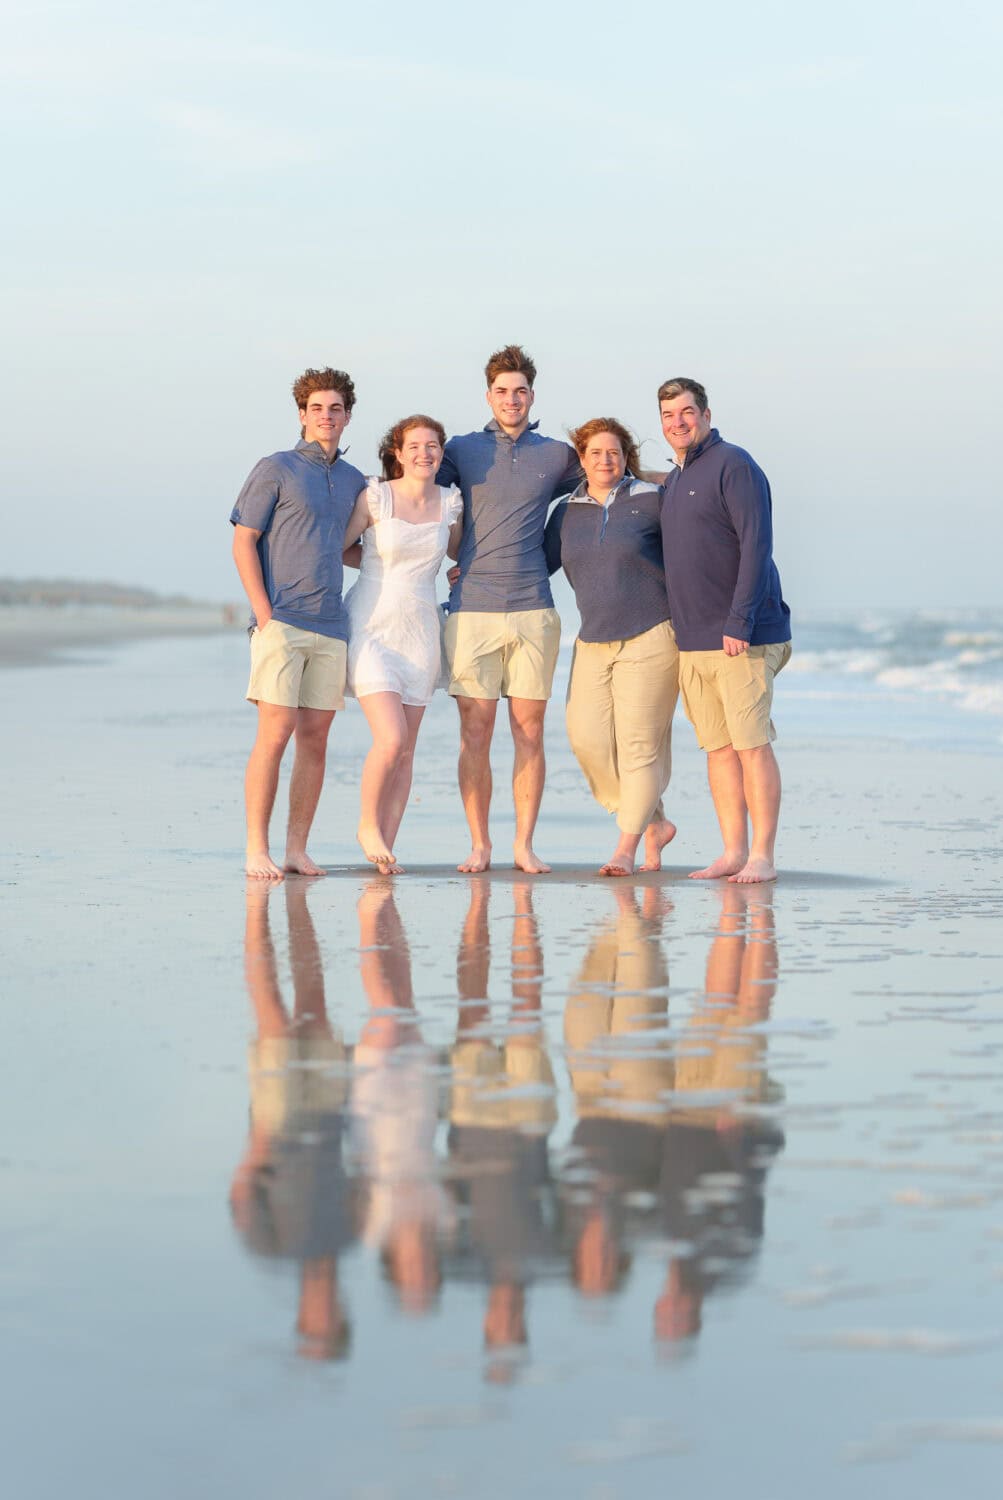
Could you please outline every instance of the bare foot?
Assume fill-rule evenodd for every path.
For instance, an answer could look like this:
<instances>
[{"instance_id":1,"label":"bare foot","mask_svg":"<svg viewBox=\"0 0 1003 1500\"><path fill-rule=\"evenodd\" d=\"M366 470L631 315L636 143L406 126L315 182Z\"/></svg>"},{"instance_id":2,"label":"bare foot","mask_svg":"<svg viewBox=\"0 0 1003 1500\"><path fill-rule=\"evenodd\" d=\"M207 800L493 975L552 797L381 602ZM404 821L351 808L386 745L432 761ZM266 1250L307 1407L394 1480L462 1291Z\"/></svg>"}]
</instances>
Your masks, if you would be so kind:
<instances>
[{"instance_id":1,"label":"bare foot","mask_svg":"<svg viewBox=\"0 0 1003 1500\"><path fill-rule=\"evenodd\" d=\"M733 855L723 854L704 869L689 873L689 879L710 880L729 877L735 874L745 866L748 857L745 853Z\"/></svg>"},{"instance_id":2,"label":"bare foot","mask_svg":"<svg viewBox=\"0 0 1003 1500\"><path fill-rule=\"evenodd\" d=\"M491 845L473 846L470 854L466 860L457 866L458 871L462 873L482 873L491 868Z\"/></svg>"},{"instance_id":3,"label":"bare foot","mask_svg":"<svg viewBox=\"0 0 1003 1500\"><path fill-rule=\"evenodd\" d=\"M374 865L394 864L394 856L378 827L364 826L360 824L357 830L357 840L367 860Z\"/></svg>"},{"instance_id":4,"label":"bare foot","mask_svg":"<svg viewBox=\"0 0 1003 1500\"><path fill-rule=\"evenodd\" d=\"M676 837L677 828L670 820L658 820L650 823L645 832L645 859L640 868L644 871L661 871L661 852Z\"/></svg>"},{"instance_id":5,"label":"bare foot","mask_svg":"<svg viewBox=\"0 0 1003 1500\"><path fill-rule=\"evenodd\" d=\"M742 868L729 876L730 883L740 884L754 884L774 881L777 877L777 872L773 864L764 857L754 856L749 858Z\"/></svg>"},{"instance_id":6,"label":"bare foot","mask_svg":"<svg viewBox=\"0 0 1003 1500\"><path fill-rule=\"evenodd\" d=\"M393 875L405 873L404 867L400 866L392 854L388 859L380 859L376 862L379 875Z\"/></svg>"},{"instance_id":7,"label":"bare foot","mask_svg":"<svg viewBox=\"0 0 1003 1500\"><path fill-rule=\"evenodd\" d=\"M514 850L514 861L515 867L529 874L542 874L551 872L551 867L542 861L529 846L520 847L516 846Z\"/></svg>"},{"instance_id":8,"label":"bare foot","mask_svg":"<svg viewBox=\"0 0 1003 1500\"><path fill-rule=\"evenodd\" d=\"M247 852L245 863L245 873L251 878L279 881L283 879L283 872L272 860L267 850L262 851Z\"/></svg>"},{"instance_id":9,"label":"bare foot","mask_svg":"<svg viewBox=\"0 0 1003 1500\"><path fill-rule=\"evenodd\" d=\"M316 864L304 849L300 851L287 851L283 869L287 873L298 874L303 876L314 877L323 876L327 874L326 870Z\"/></svg>"}]
</instances>

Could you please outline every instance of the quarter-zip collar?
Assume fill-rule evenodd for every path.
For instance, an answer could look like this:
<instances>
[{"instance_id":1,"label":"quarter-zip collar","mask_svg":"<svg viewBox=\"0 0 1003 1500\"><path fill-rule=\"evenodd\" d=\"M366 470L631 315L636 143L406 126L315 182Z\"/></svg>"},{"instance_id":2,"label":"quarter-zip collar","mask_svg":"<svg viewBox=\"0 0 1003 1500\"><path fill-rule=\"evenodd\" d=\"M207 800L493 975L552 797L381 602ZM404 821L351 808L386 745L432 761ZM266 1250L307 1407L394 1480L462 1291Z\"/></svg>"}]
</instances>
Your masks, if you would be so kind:
<instances>
[{"instance_id":1,"label":"quarter-zip collar","mask_svg":"<svg viewBox=\"0 0 1003 1500\"><path fill-rule=\"evenodd\" d=\"M325 468L332 467L343 455L346 450L338 448L333 455L329 457L322 446L318 441L308 442L301 438L294 449L309 461Z\"/></svg>"},{"instance_id":2,"label":"quarter-zip collar","mask_svg":"<svg viewBox=\"0 0 1003 1500\"><path fill-rule=\"evenodd\" d=\"M683 463L678 466L680 470L690 466L695 459L713 446L721 441L719 432L716 428L712 428L708 436L692 449L687 451Z\"/></svg>"},{"instance_id":3,"label":"quarter-zip collar","mask_svg":"<svg viewBox=\"0 0 1003 1500\"><path fill-rule=\"evenodd\" d=\"M634 476L627 471L612 489L605 502L600 503L588 494L588 481L584 479L568 498L569 503L582 503L595 506L601 504L601 508L605 509L615 503L626 485L627 489L634 481Z\"/></svg>"}]
</instances>

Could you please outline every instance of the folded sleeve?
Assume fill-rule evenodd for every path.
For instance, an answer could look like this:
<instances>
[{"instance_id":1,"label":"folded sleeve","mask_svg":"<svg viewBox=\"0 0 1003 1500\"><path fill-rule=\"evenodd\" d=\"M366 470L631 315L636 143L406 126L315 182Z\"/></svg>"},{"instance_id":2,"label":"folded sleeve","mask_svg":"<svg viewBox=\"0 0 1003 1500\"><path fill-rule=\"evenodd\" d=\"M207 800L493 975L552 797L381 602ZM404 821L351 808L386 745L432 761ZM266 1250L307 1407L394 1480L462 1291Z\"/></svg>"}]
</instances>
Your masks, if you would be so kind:
<instances>
[{"instance_id":1,"label":"folded sleeve","mask_svg":"<svg viewBox=\"0 0 1003 1500\"><path fill-rule=\"evenodd\" d=\"M268 530L280 493L279 475L272 461L267 458L259 461L252 470L238 496L230 515L231 524L241 525L262 533Z\"/></svg>"}]
</instances>

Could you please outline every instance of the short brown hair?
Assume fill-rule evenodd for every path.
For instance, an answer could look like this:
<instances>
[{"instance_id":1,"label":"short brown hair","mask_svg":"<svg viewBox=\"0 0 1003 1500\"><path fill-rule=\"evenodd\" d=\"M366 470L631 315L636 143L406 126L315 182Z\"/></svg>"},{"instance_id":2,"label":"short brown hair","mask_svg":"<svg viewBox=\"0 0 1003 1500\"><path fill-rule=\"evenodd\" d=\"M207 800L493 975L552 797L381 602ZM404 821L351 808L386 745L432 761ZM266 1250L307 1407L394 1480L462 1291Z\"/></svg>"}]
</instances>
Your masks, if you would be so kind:
<instances>
[{"instance_id":1,"label":"short brown hair","mask_svg":"<svg viewBox=\"0 0 1003 1500\"><path fill-rule=\"evenodd\" d=\"M663 382L658 391L658 401L660 405L663 400L671 400L687 392L691 393L698 405L700 412L709 411L709 403L706 390L699 382L686 377L678 377Z\"/></svg>"},{"instance_id":2,"label":"short brown hair","mask_svg":"<svg viewBox=\"0 0 1003 1500\"><path fill-rule=\"evenodd\" d=\"M298 411L305 409L309 396L315 392L334 390L342 396L347 414L351 414L356 399L354 383L346 372L328 367L323 369L307 368L293 384L292 391Z\"/></svg>"},{"instance_id":3,"label":"short brown hair","mask_svg":"<svg viewBox=\"0 0 1003 1500\"><path fill-rule=\"evenodd\" d=\"M485 368L487 388L490 389L499 375L506 373L520 373L525 375L530 388L534 388L537 371L532 359L520 345L511 344L494 352L490 357Z\"/></svg>"},{"instance_id":4,"label":"short brown hair","mask_svg":"<svg viewBox=\"0 0 1003 1500\"><path fill-rule=\"evenodd\" d=\"M570 431L569 436L579 458L583 457L588 444L592 438L603 432L608 432L617 438L624 456L626 471L637 477L643 477L637 439L625 425L613 418L595 418Z\"/></svg>"},{"instance_id":5,"label":"short brown hair","mask_svg":"<svg viewBox=\"0 0 1003 1500\"><path fill-rule=\"evenodd\" d=\"M382 467L384 479L401 478L403 470L396 456L397 451L401 449L404 438L408 431L418 428L426 428L435 432L442 446L446 444L446 431L439 421L423 414L414 414L399 421L385 433L379 444L378 454Z\"/></svg>"}]
</instances>

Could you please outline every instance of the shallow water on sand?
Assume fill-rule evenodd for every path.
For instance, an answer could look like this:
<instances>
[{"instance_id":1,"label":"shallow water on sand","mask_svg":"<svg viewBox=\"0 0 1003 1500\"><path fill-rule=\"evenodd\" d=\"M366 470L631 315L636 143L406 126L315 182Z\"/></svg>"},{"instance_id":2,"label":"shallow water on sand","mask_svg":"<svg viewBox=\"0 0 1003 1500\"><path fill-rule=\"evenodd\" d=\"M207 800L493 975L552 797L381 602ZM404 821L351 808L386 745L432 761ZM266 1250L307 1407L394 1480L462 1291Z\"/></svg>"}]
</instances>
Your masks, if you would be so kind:
<instances>
[{"instance_id":1,"label":"shallow water on sand","mask_svg":"<svg viewBox=\"0 0 1003 1500\"><path fill-rule=\"evenodd\" d=\"M371 1496L642 1495L673 1484L711 1496L940 1494L962 1481L973 1496L994 1493L1003 1439L1003 1002L998 757L929 744L889 704L879 739L858 735L777 691L786 800L781 881L753 890L688 883L684 873L715 851L701 763L680 720L671 808L681 828L664 876L612 884L588 873L611 848L608 820L589 803L554 712L540 851L558 861L557 879L460 877L453 707L436 702L419 746L418 795L400 850L412 873L391 883L360 869L350 840L365 730L354 708L336 723L315 852L333 871L326 880L247 888L239 870L239 790L252 716L239 701L243 643L223 638L151 643L3 678L18 706L7 758L0 895L6 963L5 1138L0 1171L7 1249L0 1286L9 1493L21 1496L211 1493Z\"/></svg>"}]
</instances>

